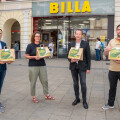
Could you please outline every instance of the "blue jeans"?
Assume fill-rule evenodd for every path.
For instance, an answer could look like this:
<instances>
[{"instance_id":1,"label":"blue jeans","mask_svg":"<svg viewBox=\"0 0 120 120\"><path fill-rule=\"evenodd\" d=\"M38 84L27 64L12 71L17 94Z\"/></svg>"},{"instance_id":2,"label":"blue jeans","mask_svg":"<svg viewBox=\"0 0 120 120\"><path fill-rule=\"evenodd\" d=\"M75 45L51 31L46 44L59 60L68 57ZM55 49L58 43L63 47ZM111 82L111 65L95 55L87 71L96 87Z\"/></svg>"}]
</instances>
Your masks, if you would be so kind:
<instances>
[{"instance_id":1,"label":"blue jeans","mask_svg":"<svg viewBox=\"0 0 120 120\"><path fill-rule=\"evenodd\" d=\"M100 60L100 50L99 49L95 49L96 51L96 60Z\"/></svg>"},{"instance_id":2,"label":"blue jeans","mask_svg":"<svg viewBox=\"0 0 120 120\"><path fill-rule=\"evenodd\" d=\"M6 74L6 70L4 70L0 72L0 95L1 93L1 92L4 80Z\"/></svg>"},{"instance_id":3,"label":"blue jeans","mask_svg":"<svg viewBox=\"0 0 120 120\"><path fill-rule=\"evenodd\" d=\"M80 80L82 95L83 101L86 101L86 93L87 89L86 84L86 72L85 71L81 71L78 69L74 70L71 70L71 72L73 80L73 85L76 99L79 99L79 78L80 76ZM79 76L79 77L78 78L78 76Z\"/></svg>"}]
</instances>

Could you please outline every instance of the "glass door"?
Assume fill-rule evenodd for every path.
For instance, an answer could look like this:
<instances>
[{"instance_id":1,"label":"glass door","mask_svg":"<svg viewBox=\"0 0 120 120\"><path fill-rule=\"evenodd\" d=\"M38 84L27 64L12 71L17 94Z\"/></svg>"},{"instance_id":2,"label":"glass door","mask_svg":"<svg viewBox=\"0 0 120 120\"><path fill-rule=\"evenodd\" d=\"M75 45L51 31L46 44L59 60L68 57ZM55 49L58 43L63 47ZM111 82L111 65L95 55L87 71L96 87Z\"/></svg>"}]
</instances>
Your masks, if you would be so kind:
<instances>
[{"instance_id":1,"label":"glass door","mask_svg":"<svg viewBox=\"0 0 120 120\"><path fill-rule=\"evenodd\" d=\"M62 58L66 58L68 53L68 45L69 31L69 19L67 18L63 18L65 19L62 18L60 19L58 19L58 33L57 48L57 54L59 58L61 57Z\"/></svg>"}]
</instances>

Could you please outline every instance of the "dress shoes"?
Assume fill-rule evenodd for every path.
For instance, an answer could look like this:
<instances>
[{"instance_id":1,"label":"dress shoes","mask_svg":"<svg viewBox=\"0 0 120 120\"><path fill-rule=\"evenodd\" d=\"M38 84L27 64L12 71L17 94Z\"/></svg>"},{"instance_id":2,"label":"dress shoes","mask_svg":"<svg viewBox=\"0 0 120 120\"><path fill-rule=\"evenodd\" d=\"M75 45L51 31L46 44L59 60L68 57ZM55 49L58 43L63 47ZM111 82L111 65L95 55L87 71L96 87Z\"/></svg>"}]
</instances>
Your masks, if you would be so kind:
<instances>
[{"instance_id":1,"label":"dress shoes","mask_svg":"<svg viewBox=\"0 0 120 120\"><path fill-rule=\"evenodd\" d=\"M86 109L88 109L88 105L87 102L83 102L83 107Z\"/></svg>"},{"instance_id":2,"label":"dress shoes","mask_svg":"<svg viewBox=\"0 0 120 120\"><path fill-rule=\"evenodd\" d=\"M80 99L75 99L73 103L72 104L73 106L78 104L79 102L80 104Z\"/></svg>"}]
</instances>

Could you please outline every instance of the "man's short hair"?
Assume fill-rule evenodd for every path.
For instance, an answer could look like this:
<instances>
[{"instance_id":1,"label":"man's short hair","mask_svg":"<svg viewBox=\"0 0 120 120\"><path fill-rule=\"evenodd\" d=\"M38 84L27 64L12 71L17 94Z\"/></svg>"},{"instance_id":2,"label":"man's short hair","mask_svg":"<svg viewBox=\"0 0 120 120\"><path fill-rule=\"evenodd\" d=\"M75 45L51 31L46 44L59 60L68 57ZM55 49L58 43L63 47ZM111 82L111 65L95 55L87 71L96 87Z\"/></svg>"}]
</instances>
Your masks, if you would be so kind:
<instances>
[{"instance_id":1,"label":"man's short hair","mask_svg":"<svg viewBox=\"0 0 120 120\"><path fill-rule=\"evenodd\" d=\"M117 31L118 27L120 27L120 23L119 25L117 25L116 29Z\"/></svg>"},{"instance_id":2,"label":"man's short hair","mask_svg":"<svg viewBox=\"0 0 120 120\"><path fill-rule=\"evenodd\" d=\"M75 32L76 35L76 31L81 31L81 33L83 33L81 29L77 29Z\"/></svg>"}]
</instances>

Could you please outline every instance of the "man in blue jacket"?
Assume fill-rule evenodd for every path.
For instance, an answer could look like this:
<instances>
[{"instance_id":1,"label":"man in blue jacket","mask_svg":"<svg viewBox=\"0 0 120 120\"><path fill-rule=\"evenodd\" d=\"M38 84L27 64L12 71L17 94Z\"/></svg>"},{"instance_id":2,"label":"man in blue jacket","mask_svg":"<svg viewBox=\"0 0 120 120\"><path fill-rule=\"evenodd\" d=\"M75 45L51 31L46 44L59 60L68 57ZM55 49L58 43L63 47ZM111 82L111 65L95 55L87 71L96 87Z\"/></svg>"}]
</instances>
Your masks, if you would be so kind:
<instances>
[{"instance_id":1,"label":"man in blue jacket","mask_svg":"<svg viewBox=\"0 0 120 120\"><path fill-rule=\"evenodd\" d=\"M1 92L4 80L6 73L6 64L5 62L1 61L0 62L0 94L1 96ZM1 40L2 34L2 30L0 28L0 49L1 49L5 48L3 47L6 46L6 43L2 41ZM4 106L5 108L4 103L3 105L0 101L0 112L4 112ZM12 62L7 62L7 63L11 63Z\"/></svg>"},{"instance_id":2,"label":"man in blue jacket","mask_svg":"<svg viewBox=\"0 0 120 120\"><path fill-rule=\"evenodd\" d=\"M0 62L0 94L1 96L1 91L3 83L6 73L6 63L1 61ZM5 45L6 47L6 43L1 41L2 34L2 30L0 28L0 49L2 49L4 48ZM0 112L4 112L4 107L5 107L0 101Z\"/></svg>"}]
</instances>

